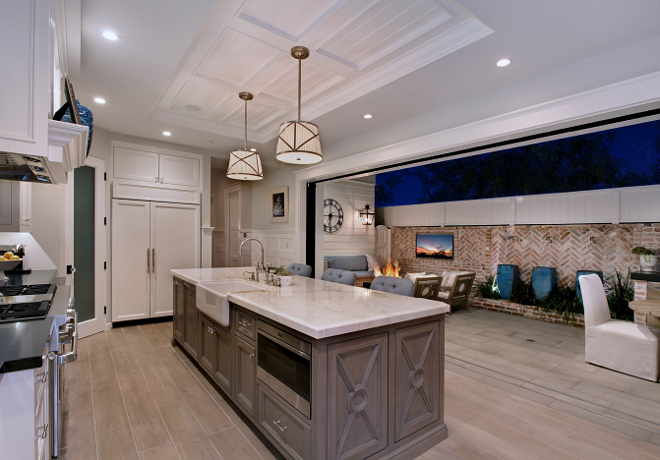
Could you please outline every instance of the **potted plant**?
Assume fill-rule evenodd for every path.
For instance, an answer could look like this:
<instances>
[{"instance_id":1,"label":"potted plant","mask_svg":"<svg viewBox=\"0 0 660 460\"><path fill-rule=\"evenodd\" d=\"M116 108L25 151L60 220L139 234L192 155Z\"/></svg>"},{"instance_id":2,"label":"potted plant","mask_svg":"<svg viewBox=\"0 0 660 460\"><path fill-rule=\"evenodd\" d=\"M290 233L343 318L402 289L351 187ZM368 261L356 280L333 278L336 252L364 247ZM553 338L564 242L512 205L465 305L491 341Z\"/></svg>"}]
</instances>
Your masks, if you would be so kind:
<instances>
[{"instance_id":1,"label":"potted plant","mask_svg":"<svg viewBox=\"0 0 660 460\"><path fill-rule=\"evenodd\" d=\"M294 273L285 269L284 266L280 266L275 270L275 274L279 277L281 284L281 286L290 286L292 283L294 277Z\"/></svg>"},{"instance_id":2,"label":"potted plant","mask_svg":"<svg viewBox=\"0 0 660 460\"><path fill-rule=\"evenodd\" d=\"M587 253L591 247L591 245L594 245L597 243L596 237L592 236L589 240L590 241L590 245L587 245L583 254L583 261L582 265L583 269L576 271L575 285L577 297L581 303L582 301L581 288L579 282L579 278L584 275L591 274L597 274L601 278L601 282L605 285L603 272L599 270L594 270L584 269L586 262L586 257Z\"/></svg>"},{"instance_id":3,"label":"potted plant","mask_svg":"<svg viewBox=\"0 0 660 460\"><path fill-rule=\"evenodd\" d=\"M519 266L514 264L499 264L497 268L497 275L496 280L497 288L502 299L506 300L510 300L513 286L520 278L520 273ZM509 244L511 240L522 242L522 238L513 235L503 236L506 241L505 259L508 259L509 251Z\"/></svg>"},{"instance_id":4,"label":"potted plant","mask_svg":"<svg viewBox=\"0 0 660 460\"><path fill-rule=\"evenodd\" d=\"M633 248L632 253L640 256L640 265L642 271L653 271L656 265L657 261L656 251L641 246Z\"/></svg>"},{"instance_id":5,"label":"potted plant","mask_svg":"<svg viewBox=\"0 0 660 460\"><path fill-rule=\"evenodd\" d=\"M546 267L542 265L546 245L554 242L554 238L550 235L545 238L542 248L539 266L533 268L531 282L536 300L541 301L545 300L553 289L557 288L558 282L558 275L556 267Z\"/></svg>"}]
</instances>

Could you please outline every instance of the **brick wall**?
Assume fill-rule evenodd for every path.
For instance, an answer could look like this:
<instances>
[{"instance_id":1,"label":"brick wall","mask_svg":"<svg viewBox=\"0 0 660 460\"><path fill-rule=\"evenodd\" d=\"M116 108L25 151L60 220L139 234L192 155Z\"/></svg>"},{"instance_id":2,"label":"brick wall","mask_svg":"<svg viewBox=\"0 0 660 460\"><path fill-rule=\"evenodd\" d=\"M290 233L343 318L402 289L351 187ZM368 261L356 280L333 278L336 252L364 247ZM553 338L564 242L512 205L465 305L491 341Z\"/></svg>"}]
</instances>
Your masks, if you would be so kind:
<instances>
[{"instance_id":1,"label":"brick wall","mask_svg":"<svg viewBox=\"0 0 660 460\"><path fill-rule=\"evenodd\" d=\"M554 225L451 227L393 227L391 235L393 260L398 260L405 272L428 272L440 274L445 270L466 270L476 272L477 278L496 273L498 264L519 264L523 281L531 279L532 268L536 266L557 267L561 285L574 285L576 271L580 269L602 270L606 275L617 269L624 273L630 269L639 271L639 257L630 253L634 246L643 246L653 249L660 249L660 224L605 224L601 225ZM419 259L415 258L416 233L452 233L454 237L454 259L450 261L445 260Z\"/></svg>"},{"instance_id":2,"label":"brick wall","mask_svg":"<svg viewBox=\"0 0 660 460\"><path fill-rule=\"evenodd\" d=\"M560 317L553 314L546 314L538 310L533 306L529 306L513 303L509 301L478 298L473 298L471 305L473 307L486 309L490 311L496 311L538 320L554 323L561 323L576 327L584 328L584 317L578 316L573 320L566 322Z\"/></svg>"}]
</instances>

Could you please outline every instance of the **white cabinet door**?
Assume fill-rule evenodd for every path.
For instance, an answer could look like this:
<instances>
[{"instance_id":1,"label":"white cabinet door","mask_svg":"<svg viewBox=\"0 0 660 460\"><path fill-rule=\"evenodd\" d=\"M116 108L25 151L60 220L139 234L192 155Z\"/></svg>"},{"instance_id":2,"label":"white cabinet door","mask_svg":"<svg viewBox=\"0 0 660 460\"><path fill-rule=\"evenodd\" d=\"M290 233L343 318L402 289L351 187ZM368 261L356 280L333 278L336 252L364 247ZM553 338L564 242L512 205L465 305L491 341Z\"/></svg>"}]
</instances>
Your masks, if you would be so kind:
<instances>
[{"instance_id":1,"label":"white cabinet door","mask_svg":"<svg viewBox=\"0 0 660 460\"><path fill-rule=\"evenodd\" d=\"M19 226L19 203L20 199L19 186L20 182L1 180L0 183L0 232L16 232L20 231Z\"/></svg>"},{"instance_id":2,"label":"white cabinet door","mask_svg":"<svg viewBox=\"0 0 660 460\"><path fill-rule=\"evenodd\" d=\"M122 321L146 318L150 317L150 274L148 270L150 266L150 252L147 258L150 247L150 202L145 202L122 200L112 200L112 321Z\"/></svg>"},{"instance_id":3,"label":"white cabinet door","mask_svg":"<svg viewBox=\"0 0 660 460\"><path fill-rule=\"evenodd\" d=\"M23 0L19 1L4 1L0 10L0 80L0 147L0 151L14 153L37 155L47 155L48 147L48 117L50 108L49 95L49 88L51 80L50 65L50 31L49 22L51 1L38 0Z\"/></svg>"},{"instance_id":4,"label":"white cabinet door","mask_svg":"<svg viewBox=\"0 0 660 460\"><path fill-rule=\"evenodd\" d=\"M198 159L172 155L164 154L160 154L160 158L159 162L160 168L160 183L165 184L198 187L200 182L200 162Z\"/></svg>"},{"instance_id":5,"label":"white cabinet door","mask_svg":"<svg viewBox=\"0 0 660 460\"><path fill-rule=\"evenodd\" d=\"M20 224L20 232L31 232L32 228L32 182L19 182L19 192Z\"/></svg>"},{"instance_id":6,"label":"white cabinet door","mask_svg":"<svg viewBox=\"0 0 660 460\"><path fill-rule=\"evenodd\" d=\"M151 317L173 315L173 278L169 270L175 269L194 268L199 267L200 241L200 206L152 202L151 207L151 245L153 252L153 263L155 268L152 275L152 296Z\"/></svg>"},{"instance_id":7,"label":"white cabinet door","mask_svg":"<svg viewBox=\"0 0 660 460\"><path fill-rule=\"evenodd\" d=\"M159 175L158 171L159 165L159 154L154 152L145 151L120 147L114 147L113 154L113 177L116 179L124 179L141 181L155 183L159 183Z\"/></svg>"}]
</instances>

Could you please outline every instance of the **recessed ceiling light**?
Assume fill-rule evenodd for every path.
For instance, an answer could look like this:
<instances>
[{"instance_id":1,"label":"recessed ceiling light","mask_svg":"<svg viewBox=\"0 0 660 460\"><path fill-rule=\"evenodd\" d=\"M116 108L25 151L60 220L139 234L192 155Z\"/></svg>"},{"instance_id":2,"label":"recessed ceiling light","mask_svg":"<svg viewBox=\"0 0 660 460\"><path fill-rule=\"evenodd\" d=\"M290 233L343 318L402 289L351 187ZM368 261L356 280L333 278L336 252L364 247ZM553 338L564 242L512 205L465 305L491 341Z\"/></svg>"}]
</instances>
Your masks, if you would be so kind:
<instances>
[{"instance_id":1,"label":"recessed ceiling light","mask_svg":"<svg viewBox=\"0 0 660 460\"><path fill-rule=\"evenodd\" d=\"M198 112L197 111L202 111L202 107L199 106L194 104L188 104L184 106L187 110Z\"/></svg>"},{"instance_id":2,"label":"recessed ceiling light","mask_svg":"<svg viewBox=\"0 0 660 460\"><path fill-rule=\"evenodd\" d=\"M507 66L512 62L510 61L512 60L504 58L506 59L502 59L497 62L497 66L499 67L503 67Z\"/></svg>"},{"instance_id":3,"label":"recessed ceiling light","mask_svg":"<svg viewBox=\"0 0 660 460\"><path fill-rule=\"evenodd\" d=\"M100 104L105 104L106 102L106 100L100 97L96 97L95 99L94 97L94 101Z\"/></svg>"},{"instance_id":4,"label":"recessed ceiling light","mask_svg":"<svg viewBox=\"0 0 660 460\"><path fill-rule=\"evenodd\" d=\"M171 132L167 131L164 131L163 134L165 136L171 136Z\"/></svg>"},{"instance_id":5,"label":"recessed ceiling light","mask_svg":"<svg viewBox=\"0 0 660 460\"><path fill-rule=\"evenodd\" d=\"M102 33L103 37L109 40L114 41L116 41L120 38L119 37L115 32L108 30L107 30Z\"/></svg>"},{"instance_id":6,"label":"recessed ceiling light","mask_svg":"<svg viewBox=\"0 0 660 460\"><path fill-rule=\"evenodd\" d=\"M371 114L365 114L364 117L366 119L370 119L374 116Z\"/></svg>"}]
</instances>

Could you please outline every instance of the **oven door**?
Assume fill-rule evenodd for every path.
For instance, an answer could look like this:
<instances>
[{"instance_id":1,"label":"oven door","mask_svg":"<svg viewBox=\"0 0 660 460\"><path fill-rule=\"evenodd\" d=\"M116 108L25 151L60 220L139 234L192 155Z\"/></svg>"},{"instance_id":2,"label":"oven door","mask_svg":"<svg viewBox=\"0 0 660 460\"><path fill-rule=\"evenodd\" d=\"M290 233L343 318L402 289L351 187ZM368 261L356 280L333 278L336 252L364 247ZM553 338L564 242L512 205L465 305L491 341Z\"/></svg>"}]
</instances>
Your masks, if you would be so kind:
<instances>
[{"instance_id":1,"label":"oven door","mask_svg":"<svg viewBox=\"0 0 660 460\"><path fill-rule=\"evenodd\" d=\"M310 404L311 400L311 356L306 351L311 351L310 344L269 326L273 331L264 331L261 323L258 332L258 378L272 389L280 396L307 417L311 418ZM305 352L296 347L297 343L302 344ZM274 332L283 339L276 337L268 332ZM295 340L286 340L291 337Z\"/></svg>"}]
</instances>

